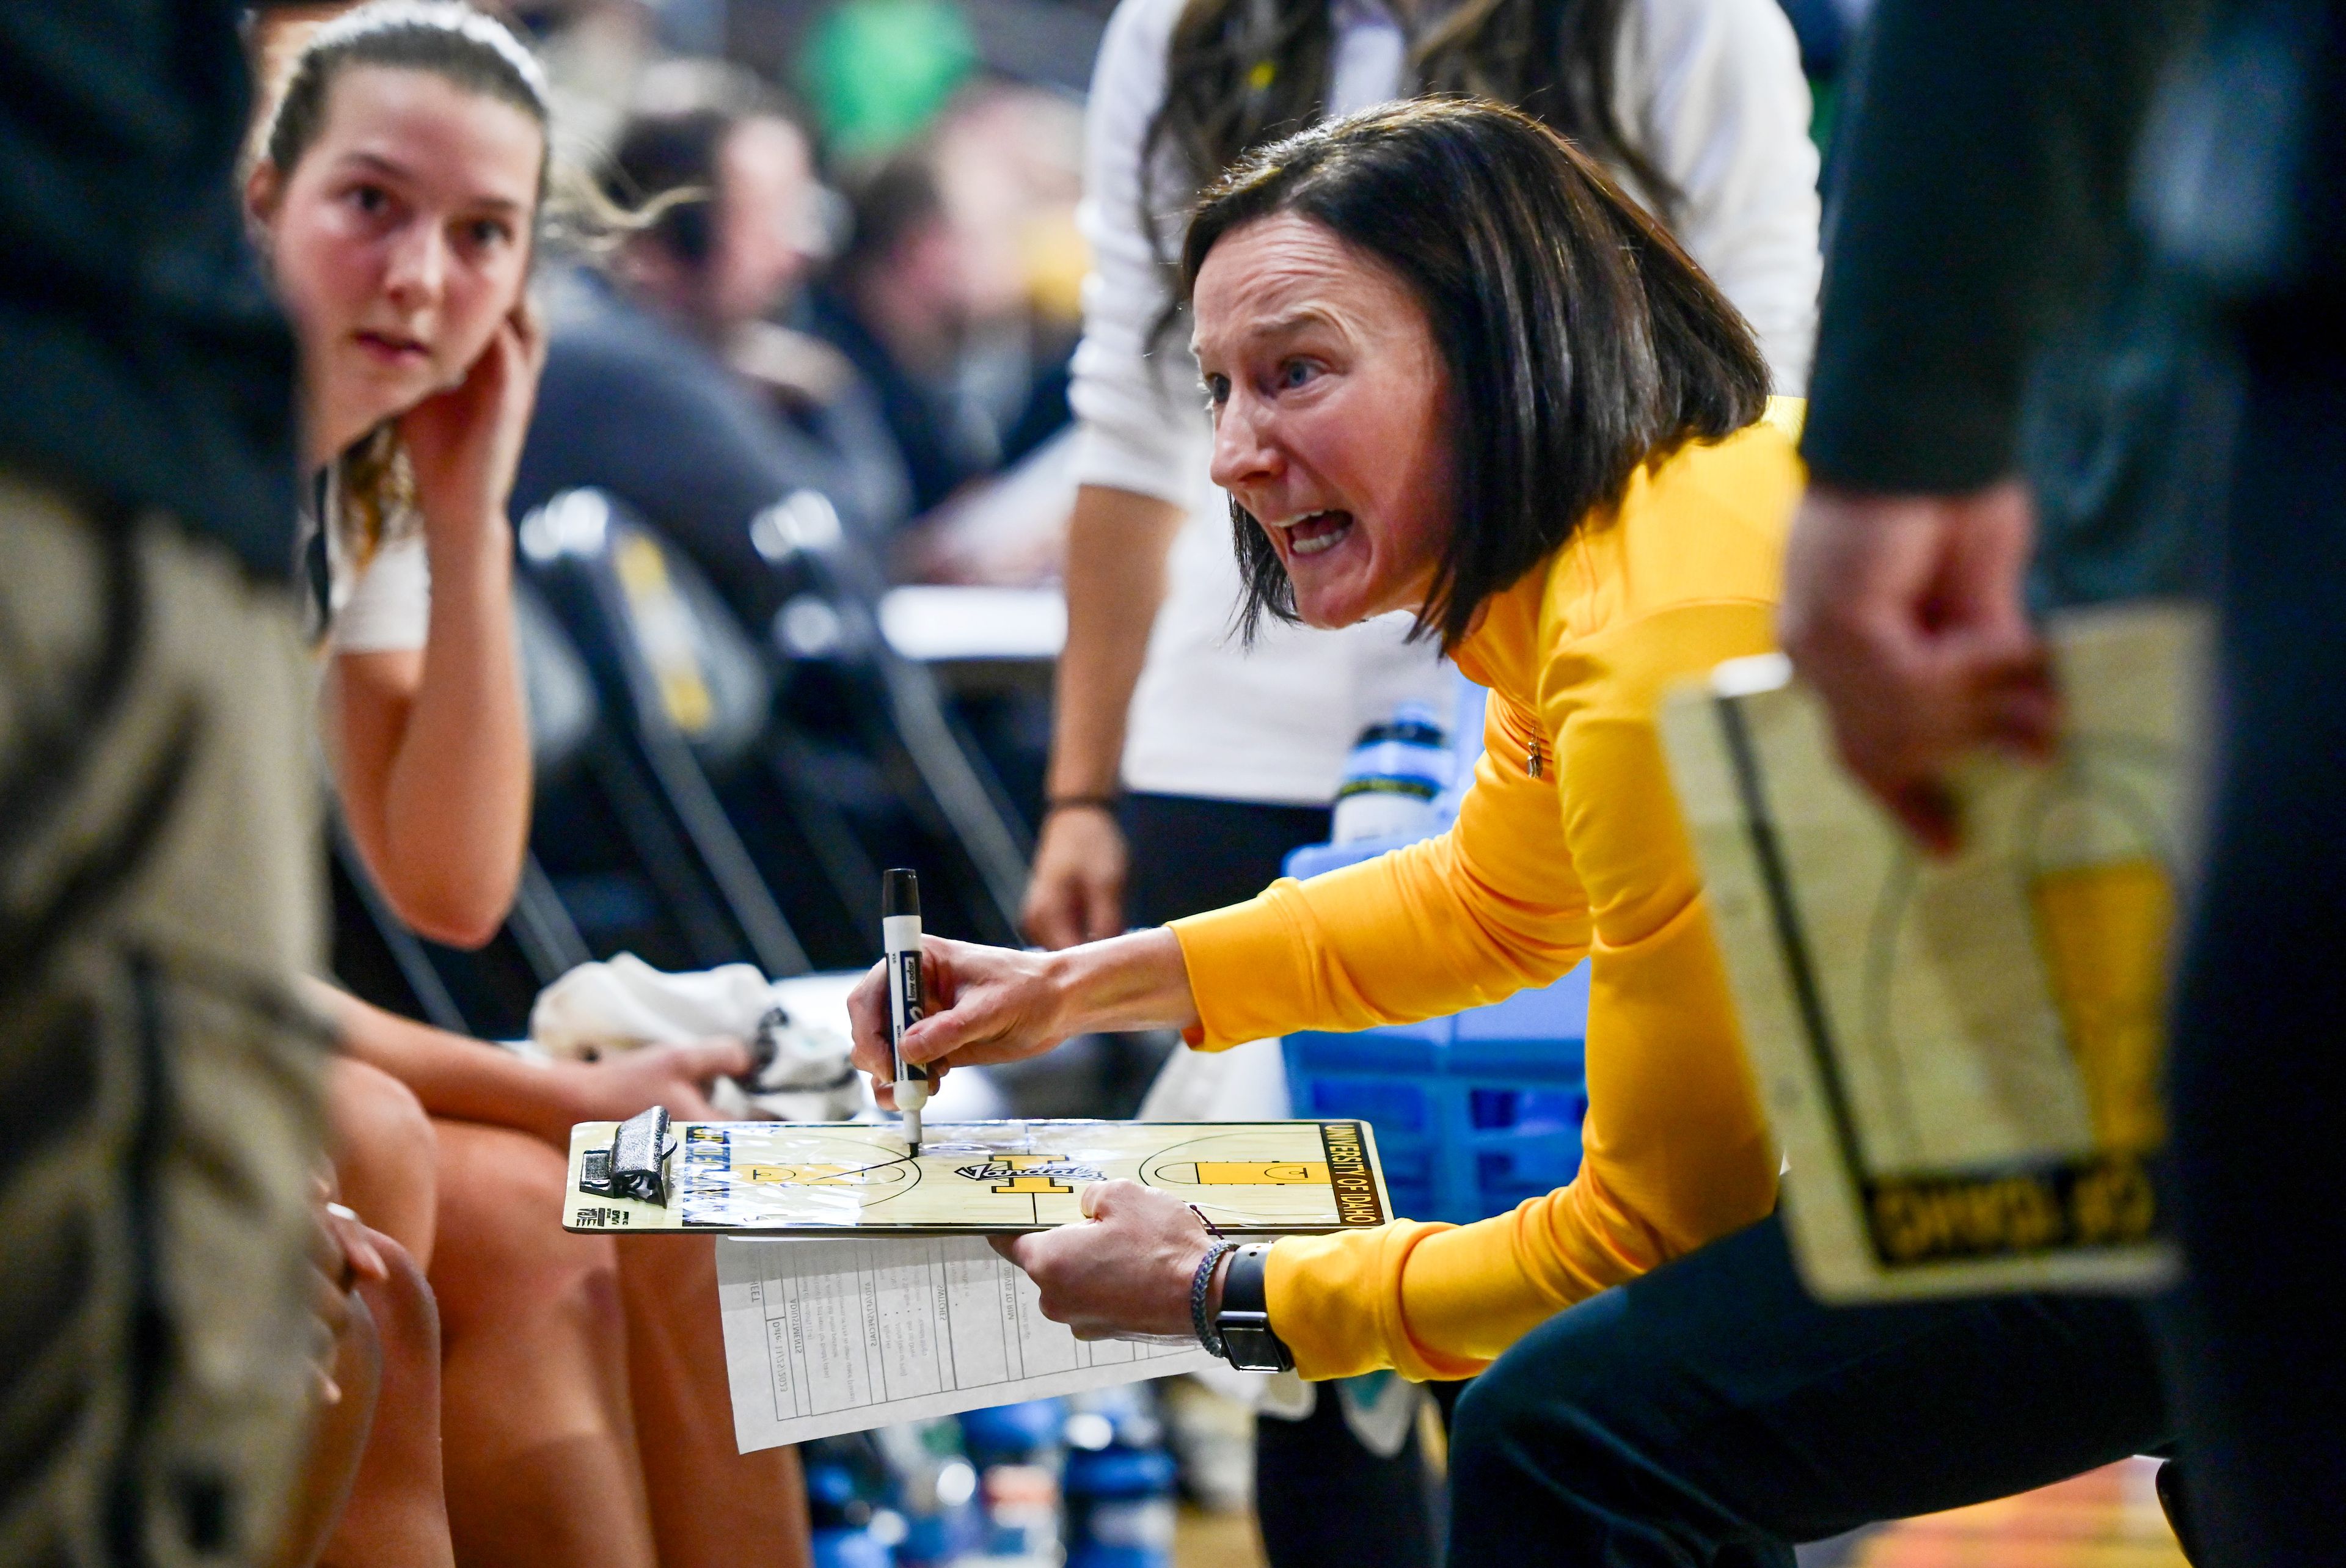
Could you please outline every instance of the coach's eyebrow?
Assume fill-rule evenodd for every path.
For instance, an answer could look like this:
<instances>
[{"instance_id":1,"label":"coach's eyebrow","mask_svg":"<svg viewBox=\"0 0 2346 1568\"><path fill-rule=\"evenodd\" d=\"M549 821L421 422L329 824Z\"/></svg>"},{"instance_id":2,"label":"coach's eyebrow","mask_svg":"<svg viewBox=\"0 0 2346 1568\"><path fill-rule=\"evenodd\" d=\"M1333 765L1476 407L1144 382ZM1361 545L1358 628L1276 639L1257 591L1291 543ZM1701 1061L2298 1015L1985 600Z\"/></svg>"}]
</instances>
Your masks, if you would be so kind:
<instances>
[{"instance_id":1,"label":"coach's eyebrow","mask_svg":"<svg viewBox=\"0 0 2346 1568\"><path fill-rule=\"evenodd\" d=\"M1339 328L1335 315L1321 307L1314 305L1296 308L1265 321L1249 322L1232 335L1239 341L1272 341L1295 334L1311 327ZM1194 332L1190 346L1193 356L1202 357L1200 339Z\"/></svg>"}]
</instances>

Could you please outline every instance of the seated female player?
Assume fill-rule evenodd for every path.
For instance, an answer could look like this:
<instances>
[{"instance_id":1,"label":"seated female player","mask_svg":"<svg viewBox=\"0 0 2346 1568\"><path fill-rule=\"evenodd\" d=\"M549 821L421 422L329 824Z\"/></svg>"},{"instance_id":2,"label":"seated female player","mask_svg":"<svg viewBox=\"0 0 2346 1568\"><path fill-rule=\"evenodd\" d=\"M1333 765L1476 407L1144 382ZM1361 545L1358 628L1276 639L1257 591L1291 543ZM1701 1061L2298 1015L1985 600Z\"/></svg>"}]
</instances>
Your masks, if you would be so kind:
<instances>
[{"instance_id":1,"label":"seated female player","mask_svg":"<svg viewBox=\"0 0 2346 1568\"><path fill-rule=\"evenodd\" d=\"M317 474L303 555L326 653L325 721L338 790L353 840L394 908L418 930L449 942L478 942L495 931L515 888L529 819L527 740L510 606L512 544L505 506L543 354L525 292L548 178L547 105L537 66L505 28L463 5L381 0L320 27L294 59L247 192L254 223L302 346L306 436ZM553 1220L571 1120L632 1114L655 1102L706 1112L698 1086L749 1062L737 1044L632 1054L613 1067L541 1070L488 1047L409 1024L334 993L320 994L349 1052L332 1085L344 1199L426 1266L442 1316L446 1500L459 1558L567 1565L732 1563L746 1538L790 1561L803 1553L803 1522L791 1455L739 1456L708 1409L722 1407L725 1388L709 1242L629 1244L566 1235ZM362 1471L350 1522L368 1515L371 1476Z\"/></svg>"},{"instance_id":2,"label":"seated female player","mask_svg":"<svg viewBox=\"0 0 2346 1568\"><path fill-rule=\"evenodd\" d=\"M1846 1311L1818 1307L1798 1286L1772 1207L1777 1164L1749 1080L1698 879L1653 725L1667 684L1766 648L1797 471L1788 439L1756 420L1764 384L1747 334L1705 279L1576 151L1508 109L1434 102L1358 116L1263 149L1207 192L1187 236L1182 270L1215 422L1215 478L1231 493L1250 617L1290 613L1317 626L1406 606L1491 693L1485 756L1449 835L1171 926L1040 956L931 942L938 1009L906 1035L907 1055L934 1064L1015 1059L1084 1029L1175 1024L1205 1048L1299 1029L1346 1029L1443 1013L1550 980L1586 952L1592 961L1584 1167L1568 1187L1465 1227L1411 1222L1219 1255L1186 1206L1127 1182L1089 1189L1090 1223L997 1242L1040 1286L1044 1310L1090 1336L1230 1326L1232 1350L1321 1378L1391 1365L1417 1379L1483 1373L1462 1400L1453 1434L1450 1564L1792 1564L1791 1542L2024 1489L2160 1442L2165 1431L2139 1316L2121 1301L2030 1297ZM884 995L876 975L854 997L858 1061L885 1075Z\"/></svg>"}]
</instances>

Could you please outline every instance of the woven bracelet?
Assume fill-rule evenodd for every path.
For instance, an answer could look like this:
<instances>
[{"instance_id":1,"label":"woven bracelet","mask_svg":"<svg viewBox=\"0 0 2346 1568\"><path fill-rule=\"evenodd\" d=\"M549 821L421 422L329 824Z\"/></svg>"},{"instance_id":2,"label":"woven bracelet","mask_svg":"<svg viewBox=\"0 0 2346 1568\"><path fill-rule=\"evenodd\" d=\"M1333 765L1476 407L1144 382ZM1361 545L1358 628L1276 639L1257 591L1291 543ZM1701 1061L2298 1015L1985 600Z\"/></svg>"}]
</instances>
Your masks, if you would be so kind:
<instances>
[{"instance_id":1,"label":"woven bracelet","mask_svg":"<svg viewBox=\"0 0 2346 1568\"><path fill-rule=\"evenodd\" d=\"M1218 1238L1210 1243L1194 1275L1190 1293L1190 1309L1193 1328L1201 1344L1214 1356L1226 1359L1227 1352L1206 1310L1211 1284L1217 1267L1223 1257L1234 1249L1236 1243Z\"/></svg>"}]
</instances>

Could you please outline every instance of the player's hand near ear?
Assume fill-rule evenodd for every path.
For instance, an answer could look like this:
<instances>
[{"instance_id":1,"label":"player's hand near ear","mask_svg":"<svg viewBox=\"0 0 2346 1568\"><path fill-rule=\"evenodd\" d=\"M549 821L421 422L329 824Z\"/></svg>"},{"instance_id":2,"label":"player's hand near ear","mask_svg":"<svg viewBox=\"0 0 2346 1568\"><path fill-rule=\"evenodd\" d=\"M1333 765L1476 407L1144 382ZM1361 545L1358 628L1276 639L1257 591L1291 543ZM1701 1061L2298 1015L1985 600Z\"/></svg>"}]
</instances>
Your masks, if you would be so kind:
<instances>
[{"instance_id":1,"label":"player's hand near ear","mask_svg":"<svg viewBox=\"0 0 2346 1568\"><path fill-rule=\"evenodd\" d=\"M1128 1179L1090 1185L1080 1196L1086 1221L1034 1233L988 1237L993 1247L1035 1279L1044 1316L1069 1326L1079 1339L1101 1339L1125 1335L1186 1337L1194 1333L1189 1300L1194 1276L1210 1238L1202 1223L1188 1205Z\"/></svg>"},{"instance_id":2,"label":"player's hand near ear","mask_svg":"<svg viewBox=\"0 0 2346 1568\"><path fill-rule=\"evenodd\" d=\"M986 947L926 935L923 947L923 985L931 1009L903 1037L905 1057L938 1072L954 1065L1002 1063L1038 1054L1076 1034L1096 1031L1192 1027L1198 1018L1178 942L1168 929L1158 928L1049 953ZM893 1103L886 1088L893 1071L885 967L875 965L849 998L854 1066L871 1074L882 1105Z\"/></svg>"},{"instance_id":3,"label":"player's hand near ear","mask_svg":"<svg viewBox=\"0 0 2346 1568\"><path fill-rule=\"evenodd\" d=\"M411 463L418 501L427 531L486 529L502 544L508 530L507 506L528 431L547 350L547 333L535 304L525 295L460 380L401 415L398 426Z\"/></svg>"}]
</instances>

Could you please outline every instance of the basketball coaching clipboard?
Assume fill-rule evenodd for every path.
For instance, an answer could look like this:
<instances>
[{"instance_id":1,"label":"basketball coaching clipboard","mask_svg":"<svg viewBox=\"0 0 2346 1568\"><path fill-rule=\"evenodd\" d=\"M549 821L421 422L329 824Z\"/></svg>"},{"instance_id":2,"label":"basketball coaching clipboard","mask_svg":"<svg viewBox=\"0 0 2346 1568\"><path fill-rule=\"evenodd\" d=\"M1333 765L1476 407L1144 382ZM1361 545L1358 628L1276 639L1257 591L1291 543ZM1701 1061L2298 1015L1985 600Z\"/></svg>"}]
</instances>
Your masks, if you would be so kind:
<instances>
[{"instance_id":1,"label":"basketball coaching clipboard","mask_svg":"<svg viewBox=\"0 0 2346 1568\"><path fill-rule=\"evenodd\" d=\"M1925 857L1839 766L1825 710L1778 656L1734 661L1666 702L1661 725L1755 1071L1787 1161L1786 1217L1805 1282L1826 1301L1892 1300L2009 1290L2157 1288L2173 1277L2174 1255L2150 1167L2166 1137L2160 1095L2166 978L2174 920L2192 864L2208 626L2202 614L2177 606L2142 605L2067 613L2047 626L2067 717L2055 754L2043 764L1982 755L1949 779L1962 809L1964 846L1943 860Z\"/></svg>"},{"instance_id":2,"label":"basketball coaching clipboard","mask_svg":"<svg viewBox=\"0 0 2346 1568\"><path fill-rule=\"evenodd\" d=\"M752 1121L668 1123L662 1112L625 1123L582 1123L573 1129L563 1223L569 1230L615 1234L693 1232L766 1237L970 1236L1038 1230L1080 1219L1079 1195L1092 1182L1127 1178L1191 1204L1220 1231L1241 1235L1314 1234L1374 1227L1392 1217L1370 1125L1353 1121L1158 1123L1093 1120L1013 1120L933 1125L914 1156L895 1124L790 1124Z\"/></svg>"}]
</instances>

